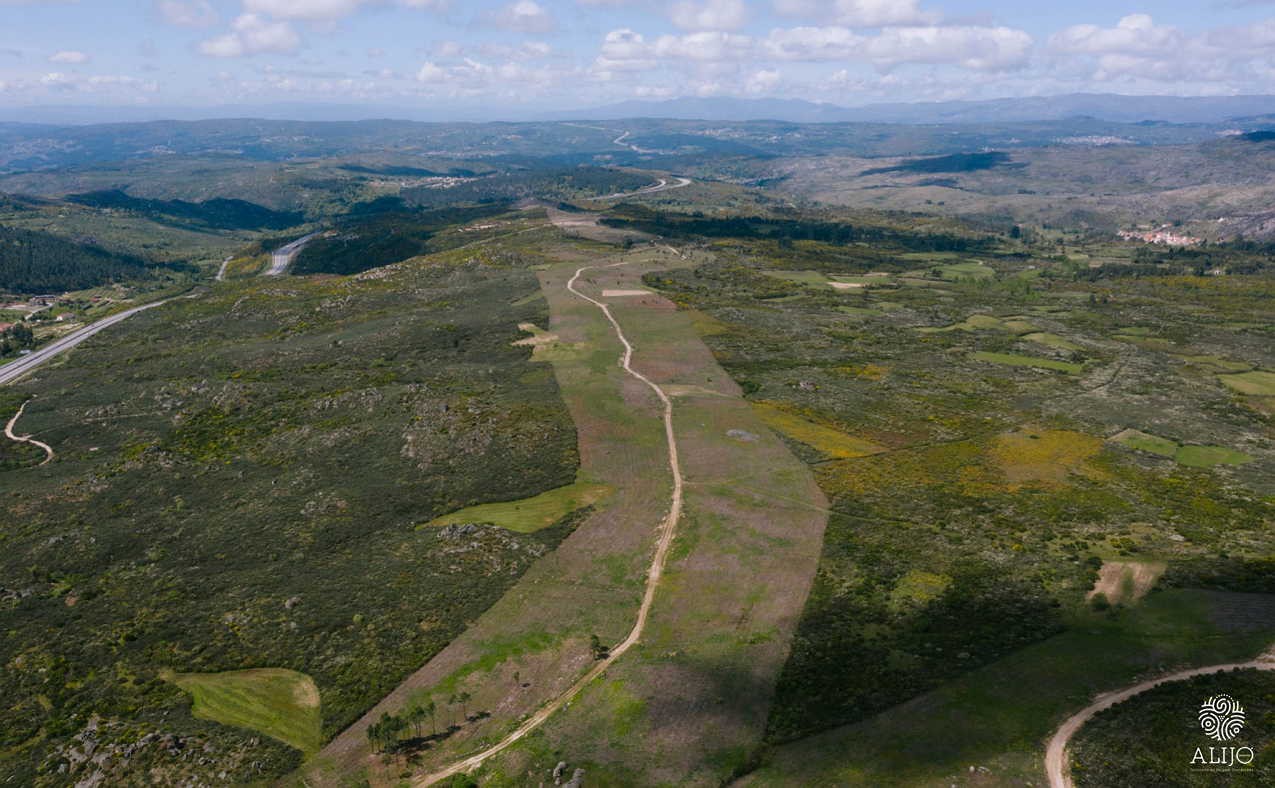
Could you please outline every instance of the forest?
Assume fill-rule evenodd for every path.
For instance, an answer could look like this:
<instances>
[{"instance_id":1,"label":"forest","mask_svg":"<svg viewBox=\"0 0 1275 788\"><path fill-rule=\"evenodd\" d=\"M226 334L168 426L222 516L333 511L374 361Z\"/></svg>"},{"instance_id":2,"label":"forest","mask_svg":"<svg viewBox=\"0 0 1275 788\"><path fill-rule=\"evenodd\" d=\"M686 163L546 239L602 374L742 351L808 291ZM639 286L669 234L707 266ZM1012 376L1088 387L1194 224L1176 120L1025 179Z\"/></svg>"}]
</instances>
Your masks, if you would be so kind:
<instances>
[{"instance_id":1,"label":"forest","mask_svg":"<svg viewBox=\"0 0 1275 788\"><path fill-rule=\"evenodd\" d=\"M197 202L138 198L119 190L104 190L69 196L68 201L91 207L135 212L157 221L199 225L214 229L247 229L251 230L282 229L300 224L305 219L300 213L275 211L245 200L220 198Z\"/></svg>"},{"instance_id":2,"label":"forest","mask_svg":"<svg viewBox=\"0 0 1275 788\"><path fill-rule=\"evenodd\" d=\"M0 289L16 293L44 293L83 289L113 282L144 279L152 277L152 267L145 261L135 257L113 253L88 243L79 243L47 233L0 226Z\"/></svg>"}]
</instances>

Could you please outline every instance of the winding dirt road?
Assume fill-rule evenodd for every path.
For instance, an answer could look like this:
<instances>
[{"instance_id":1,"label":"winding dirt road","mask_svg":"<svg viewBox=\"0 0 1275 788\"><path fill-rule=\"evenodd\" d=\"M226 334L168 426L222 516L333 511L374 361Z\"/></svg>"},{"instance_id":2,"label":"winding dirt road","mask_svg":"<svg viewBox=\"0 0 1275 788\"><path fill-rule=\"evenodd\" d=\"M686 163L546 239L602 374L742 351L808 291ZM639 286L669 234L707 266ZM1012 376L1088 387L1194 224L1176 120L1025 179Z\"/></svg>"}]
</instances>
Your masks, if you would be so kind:
<instances>
[{"instance_id":1,"label":"winding dirt road","mask_svg":"<svg viewBox=\"0 0 1275 788\"><path fill-rule=\"evenodd\" d=\"M585 266L576 270L566 286L572 294L598 307L612 326L624 349L619 363L626 373L640 381L652 390L662 403L664 425L673 484L670 509L660 526L660 536L648 571L643 597L633 626L626 638L611 649L607 657L599 661L568 689L529 717L511 733L491 747L441 770L417 779L413 784L419 786L433 785L456 774L470 771L516 742L541 725L573 699L589 684L639 641L646 625L657 587L663 574L682 511L683 483L673 422L672 400L661 387L631 367L633 348L607 304L584 294L574 286L583 272L593 269L614 268L626 263L622 261L608 266Z\"/></svg>"},{"instance_id":2,"label":"winding dirt road","mask_svg":"<svg viewBox=\"0 0 1275 788\"><path fill-rule=\"evenodd\" d=\"M42 466L51 461L54 457L54 452L51 446L38 440L34 439L31 435L19 436L14 433L14 427L22 415L29 400L22 403L15 415L6 423L5 432L6 437L15 442L26 443L39 447L45 451L46 457L38 466Z\"/></svg>"},{"instance_id":3,"label":"winding dirt road","mask_svg":"<svg viewBox=\"0 0 1275 788\"><path fill-rule=\"evenodd\" d=\"M1127 688L1098 696L1094 703L1078 712L1066 720L1055 733L1047 747L1045 763L1051 788L1073 788L1073 783L1067 769L1066 750L1069 741L1084 724L1098 713L1134 696L1166 683L1183 680L1199 676L1239 669L1275 670L1275 650L1266 653L1252 661L1208 666L1180 671L1142 682Z\"/></svg>"}]
</instances>

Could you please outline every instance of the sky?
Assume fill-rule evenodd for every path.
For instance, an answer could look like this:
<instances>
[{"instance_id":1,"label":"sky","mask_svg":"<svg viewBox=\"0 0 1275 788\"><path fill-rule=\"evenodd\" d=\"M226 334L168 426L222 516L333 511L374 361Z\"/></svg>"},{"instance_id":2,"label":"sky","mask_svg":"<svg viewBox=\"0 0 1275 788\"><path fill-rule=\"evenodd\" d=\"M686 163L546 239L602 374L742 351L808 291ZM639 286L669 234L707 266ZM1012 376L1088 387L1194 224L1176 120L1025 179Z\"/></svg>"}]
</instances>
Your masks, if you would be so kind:
<instances>
[{"instance_id":1,"label":"sky","mask_svg":"<svg viewBox=\"0 0 1275 788\"><path fill-rule=\"evenodd\" d=\"M133 107L203 107L319 104L398 109L404 114L513 115L679 97L796 98L852 106L885 101L925 101L1047 95L1077 92L1195 95L1275 93L1275 0L1209 0L1175 2L968 0L372 0L0 0L0 109L63 106Z\"/></svg>"}]
</instances>

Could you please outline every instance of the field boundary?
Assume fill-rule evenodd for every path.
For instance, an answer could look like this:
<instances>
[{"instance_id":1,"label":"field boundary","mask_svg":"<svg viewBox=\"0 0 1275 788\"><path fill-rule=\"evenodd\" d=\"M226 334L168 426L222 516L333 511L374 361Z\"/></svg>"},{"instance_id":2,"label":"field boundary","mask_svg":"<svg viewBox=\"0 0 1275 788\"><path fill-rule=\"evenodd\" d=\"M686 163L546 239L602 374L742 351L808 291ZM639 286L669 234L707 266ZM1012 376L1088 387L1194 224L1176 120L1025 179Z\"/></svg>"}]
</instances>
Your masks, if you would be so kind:
<instances>
[{"instance_id":1,"label":"field boundary","mask_svg":"<svg viewBox=\"0 0 1275 788\"><path fill-rule=\"evenodd\" d=\"M660 526L660 535L647 575L644 593L632 628L624 640L609 650L608 654L566 690L536 712L498 743L476 754L413 782L417 786L433 785L456 774L472 770L518 741L541 725L576 696L640 640L671 548L682 509L683 481L678 458L676 437L673 426L672 400L661 387L631 367L633 348L608 306L576 289L575 285L582 273L588 270L612 268L624 265L628 260L604 266L581 266L566 284L567 289L576 296L598 307L612 326L624 349L619 363L626 373L642 382L656 394L663 406L663 420L673 484L670 509Z\"/></svg>"}]
</instances>

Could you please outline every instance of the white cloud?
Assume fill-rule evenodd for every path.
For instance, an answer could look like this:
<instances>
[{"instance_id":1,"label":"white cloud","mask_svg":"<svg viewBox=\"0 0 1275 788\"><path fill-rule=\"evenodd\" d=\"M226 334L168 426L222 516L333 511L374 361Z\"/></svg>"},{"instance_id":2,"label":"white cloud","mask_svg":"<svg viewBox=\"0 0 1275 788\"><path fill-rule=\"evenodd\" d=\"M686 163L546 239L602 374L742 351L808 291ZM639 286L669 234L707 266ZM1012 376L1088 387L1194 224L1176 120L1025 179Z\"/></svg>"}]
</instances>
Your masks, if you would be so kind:
<instances>
[{"instance_id":1,"label":"white cloud","mask_svg":"<svg viewBox=\"0 0 1275 788\"><path fill-rule=\"evenodd\" d=\"M356 11L364 4L364 0L243 0L244 11L249 14L264 14L279 19L307 20L309 21L330 20L349 15Z\"/></svg>"},{"instance_id":2,"label":"white cloud","mask_svg":"<svg viewBox=\"0 0 1275 788\"><path fill-rule=\"evenodd\" d=\"M653 52L659 58L664 59L673 58L686 60L714 62L740 60L750 57L754 50L754 40L749 36L724 32L699 32L680 36L668 35L662 36L654 43Z\"/></svg>"},{"instance_id":3,"label":"white cloud","mask_svg":"<svg viewBox=\"0 0 1275 788\"><path fill-rule=\"evenodd\" d=\"M465 57L461 62L447 65L428 61L423 64L416 74L416 80L429 95L443 94L455 97L468 97L493 94L521 98L531 94L539 94L561 82L565 74L546 67L530 67L521 63L509 61L494 65Z\"/></svg>"},{"instance_id":4,"label":"white cloud","mask_svg":"<svg viewBox=\"0 0 1275 788\"><path fill-rule=\"evenodd\" d=\"M849 60L858 57L866 42L865 38L844 27L800 27L788 29L774 29L763 43L771 57L783 60L808 60L812 61Z\"/></svg>"},{"instance_id":5,"label":"white cloud","mask_svg":"<svg viewBox=\"0 0 1275 788\"><path fill-rule=\"evenodd\" d=\"M207 0L155 0L155 9L162 19L169 24L176 26L197 28L211 26L218 21L218 14Z\"/></svg>"},{"instance_id":6,"label":"white cloud","mask_svg":"<svg viewBox=\"0 0 1275 788\"><path fill-rule=\"evenodd\" d=\"M1049 46L1053 51L1068 54L1133 54L1164 53L1180 49L1185 42L1185 36L1176 28L1156 25L1150 15L1134 14L1123 17L1114 28L1104 28L1088 24L1069 27L1053 35L1050 39Z\"/></svg>"},{"instance_id":7,"label":"white cloud","mask_svg":"<svg viewBox=\"0 0 1275 788\"><path fill-rule=\"evenodd\" d=\"M419 82L434 83L439 83L445 81L447 76L446 70L432 62L425 62L418 71L416 78Z\"/></svg>"},{"instance_id":8,"label":"white cloud","mask_svg":"<svg viewBox=\"0 0 1275 788\"><path fill-rule=\"evenodd\" d=\"M1267 49L1275 40L1275 29L1269 21L1227 31L1216 31L1194 36L1172 26L1157 25L1148 14L1134 14L1123 17L1112 29L1088 24L1071 26L1051 36L1048 49L1053 56L1054 69L1060 73L1078 75L1096 82L1220 83L1253 79L1255 66L1269 57Z\"/></svg>"},{"instance_id":9,"label":"white cloud","mask_svg":"<svg viewBox=\"0 0 1275 788\"><path fill-rule=\"evenodd\" d=\"M1021 68L1027 64L1031 53L1032 39L1026 32L1005 27L954 26L950 27L929 26L925 27L895 27L883 29L879 35L871 37L866 44L866 53L869 59L877 65L886 67L907 63L936 64L951 64L974 70L1003 70Z\"/></svg>"},{"instance_id":10,"label":"white cloud","mask_svg":"<svg viewBox=\"0 0 1275 788\"><path fill-rule=\"evenodd\" d=\"M649 49L643 35L632 30L626 28L608 32L605 36L601 49L601 56L614 60L628 60L645 58L649 56Z\"/></svg>"},{"instance_id":11,"label":"white cloud","mask_svg":"<svg viewBox=\"0 0 1275 788\"><path fill-rule=\"evenodd\" d=\"M336 20L353 14L365 6L378 4L378 0L243 0L244 11L248 13L264 14L277 19L311 21L311 22ZM408 8L427 10L442 10L447 6L446 0L397 0L397 5Z\"/></svg>"},{"instance_id":12,"label":"white cloud","mask_svg":"<svg viewBox=\"0 0 1275 788\"><path fill-rule=\"evenodd\" d=\"M756 64L763 67L767 62L860 62L885 70L906 64L953 66L976 71L1004 71L1026 67L1032 51L1032 38L1023 31L1002 27L956 26L888 27L867 36L842 26L777 28L760 40L744 34L716 31L661 36L651 42L632 30L622 29L607 33L591 70L595 76L612 79L617 72L648 70L658 65L677 68L679 64L696 64L701 71L707 64Z\"/></svg>"},{"instance_id":13,"label":"white cloud","mask_svg":"<svg viewBox=\"0 0 1275 788\"><path fill-rule=\"evenodd\" d=\"M434 48L434 52L437 56L447 58L453 58L462 56L464 52L464 48L459 42L453 41L442 41Z\"/></svg>"},{"instance_id":14,"label":"white cloud","mask_svg":"<svg viewBox=\"0 0 1275 788\"><path fill-rule=\"evenodd\" d=\"M774 9L781 15L809 18L824 23L857 27L876 27L914 25L933 25L941 19L941 14L921 9L918 0L773 0Z\"/></svg>"},{"instance_id":15,"label":"white cloud","mask_svg":"<svg viewBox=\"0 0 1275 788\"><path fill-rule=\"evenodd\" d=\"M676 26L685 30L708 31L733 31L742 28L747 22L747 10L742 0L704 0L700 2L693 0L682 0L673 5L670 10L671 19Z\"/></svg>"},{"instance_id":16,"label":"white cloud","mask_svg":"<svg viewBox=\"0 0 1275 788\"><path fill-rule=\"evenodd\" d=\"M557 26L555 19L549 11L533 0L516 0L500 8L484 13L483 18L489 25L511 31L540 34L552 32Z\"/></svg>"},{"instance_id":17,"label":"white cloud","mask_svg":"<svg viewBox=\"0 0 1275 788\"><path fill-rule=\"evenodd\" d=\"M206 55L217 57L236 57L268 53L291 53L300 46L299 36L287 23L268 20L256 14L242 14L234 20L231 32L202 42L199 49Z\"/></svg>"},{"instance_id":18,"label":"white cloud","mask_svg":"<svg viewBox=\"0 0 1275 788\"><path fill-rule=\"evenodd\" d=\"M755 95L772 94L780 84L781 76L779 70L769 69L763 69L755 72L748 77L744 85L745 92Z\"/></svg>"},{"instance_id":19,"label":"white cloud","mask_svg":"<svg viewBox=\"0 0 1275 788\"><path fill-rule=\"evenodd\" d=\"M55 53L48 58L49 62L65 64L81 64L86 62L90 59L88 55L80 51L72 50L63 50Z\"/></svg>"}]
</instances>

